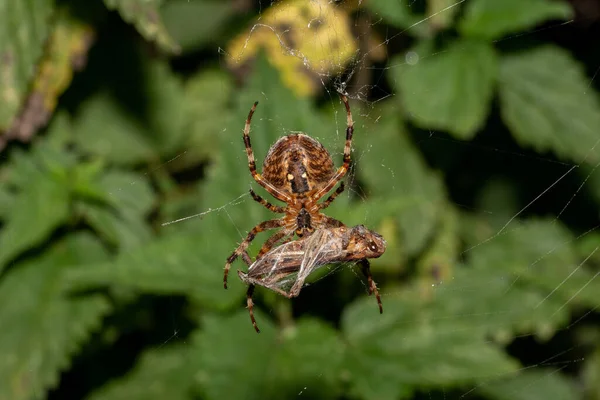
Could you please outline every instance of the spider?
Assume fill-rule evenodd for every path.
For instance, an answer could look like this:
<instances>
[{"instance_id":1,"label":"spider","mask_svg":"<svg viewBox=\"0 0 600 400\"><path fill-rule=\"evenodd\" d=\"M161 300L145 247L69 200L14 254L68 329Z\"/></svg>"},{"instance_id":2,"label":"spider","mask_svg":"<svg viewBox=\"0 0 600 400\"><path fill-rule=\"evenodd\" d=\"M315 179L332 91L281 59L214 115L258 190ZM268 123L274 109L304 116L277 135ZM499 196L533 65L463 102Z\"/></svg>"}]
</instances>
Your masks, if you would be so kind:
<instances>
[{"instance_id":1,"label":"spider","mask_svg":"<svg viewBox=\"0 0 600 400\"><path fill-rule=\"evenodd\" d=\"M367 277L369 288L369 295L375 294L380 312L383 312L380 296L376 285L372 278L368 258L378 258L386 251L386 241L382 236L368 229L361 224L351 228L343 227L316 230L312 235L298 240L285 243L269 251L250 266L247 273L238 270L238 275L243 282L249 285L247 293L247 306L254 329L259 332L253 312L253 302L252 297L255 285L266 287L288 298L298 297L306 279L313 271L322 266L336 262L346 262L358 260L363 274Z\"/></svg>"},{"instance_id":2,"label":"spider","mask_svg":"<svg viewBox=\"0 0 600 400\"><path fill-rule=\"evenodd\" d=\"M343 182L325 201L318 203L347 173L351 160L350 156L353 132L353 121L347 97L340 93L341 99L345 106L347 117L346 139L343 156L343 164L336 171L330 154L318 141L303 133L291 134L280 138L269 150L264 160L262 174L258 174L250 138L250 123L259 102L254 103L246 119L243 135L250 173L256 182L275 198L286 203L285 207L271 204L250 189L252 198L272 212L285 214L283 217L262 222L254 227L227 260L224 271L224 286L227 290L227 278L232 263L240 256L249 267L252 263L246 249L258 233L270 229L282 228L264 243L257 256L257 260L283 238L292 238L294 234L301 238L312 234L315 229L321 229L345 226L342 222L322 214L321 210L327 208L344 189Z\"/></svg>"}]
</instances>

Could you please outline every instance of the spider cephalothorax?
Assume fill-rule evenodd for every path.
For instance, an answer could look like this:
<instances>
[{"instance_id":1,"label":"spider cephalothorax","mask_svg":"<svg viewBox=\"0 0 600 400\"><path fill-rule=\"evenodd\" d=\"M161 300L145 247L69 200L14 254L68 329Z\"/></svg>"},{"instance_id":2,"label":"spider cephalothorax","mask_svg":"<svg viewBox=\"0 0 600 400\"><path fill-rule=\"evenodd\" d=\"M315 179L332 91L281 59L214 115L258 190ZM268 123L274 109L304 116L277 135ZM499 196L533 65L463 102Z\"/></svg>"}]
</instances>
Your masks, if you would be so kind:
<instances>
[{"instance_id":1,"label":"spider cephalothorax","mask_svg":"<svg viewBox=\"0 0 600 400\"><path fill-rule=\"evenodd\" d=\"M324 202L318 203L345 175L349 169L353 127L352 115L346 96L340 95L346 109L347 119L346 139L342 166L336 169L329 153L319 142L303 133L294 133L281 138L271 147L263 163L263 174L258 174L250 139L250 124L258 102L254 104L248 115L243 134L250 172L257 183L278 200L286 203L285 207L273 205L252 191L249 192L255 200L273 212L286 214L281 218L265 221L257 225L250 231L245 239L227 260L224 273L224 287L227 288L227 277L232 262L240 256L250 266L252 262L247 253L248 246L258 233L268 229L282 228L266 241L259 252L257 258L269 251L274 245L283 240L289 240L295 234L300 237L312 234L315 229L323 229L344 226L342 222L320 213L344 190L343 182Z\"/></svg>"}]
</instances>

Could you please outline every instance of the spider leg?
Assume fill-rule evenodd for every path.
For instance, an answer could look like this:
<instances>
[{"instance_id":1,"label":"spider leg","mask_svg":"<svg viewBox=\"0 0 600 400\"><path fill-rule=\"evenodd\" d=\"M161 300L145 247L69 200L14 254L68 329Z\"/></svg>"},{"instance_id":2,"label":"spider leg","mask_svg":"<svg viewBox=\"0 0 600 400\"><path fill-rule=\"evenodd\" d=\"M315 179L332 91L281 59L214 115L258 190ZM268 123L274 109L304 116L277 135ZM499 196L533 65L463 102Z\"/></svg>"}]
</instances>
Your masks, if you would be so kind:
<instances>
[{"instance_id":1,"label":"spider leg","mask_svg":"<svg viewBox=\"0 0 600 400\"><path fill-rule=\"evenodd\" d=\"M321 218L323 218L325 228L329 228L332 227L337 228L345 226L345 224L338 220L334 218L321 214Z\"/></svg>"},{"instance_id":2,"label":"spider leg","mask_svg":"<svg viewBox=\"0 0 600 400\"><path fill-rule=\"evenodd\" d=\"M342 166L338 168L337 172L333 176L327 185L326 185L312 196L313 201L317 200L332 189L346 174L349 168L351 161L351 149L353 133L354 131L352 114L350 108L347 97L343 94L339 94L345 106L347 114L347 119L346 140L344 149L343 162Z\"/></svg>"},{"instance_id":3,"label":"spider leg","mask_svg":"<svg viewBox=\"0 0 600 400\"><path fill-rule=\"evenodd\" d=\"M372 277L370 269L370 264L367 259L363 259L359 261L361 269L363 273L367 277L369 288L369 295L375 293L376 298L378 303L380 313L383 313L383 309L381 300L379 292L377 286Z\"/></svg>"},{"instance_id":4,"label":"spider leg","mask_svg":"<svg viewBox=\"0 0 600 400\"><path fill-rule=\"evenodd\" d=\"M274 205L264 199L259 195L255 193L251 188L250 190L250 194L255 201L256 201L271 211L275 213L285 213L285 208L280 206Z\"/></svg>"},{"instance_id":5,"label":"spider leg","mask_svg":"<svg viewBox=\"0 0 600 400\"><path fill-rule=\"evenodd\" d=\"M255 160L250 138L250 126L252 118L258 104L258 101L256 101L249 112L248 116L246 120L243 135L248 160L248 164L250 172L255 181L262 186L272 195L276 198L287 203L291 202L291 198L287 195L283 193L266 181L264 179L261 174L257 172Z\"/></svg>"},{"instance_id":6,"label":"spider leg","mask_svg":"<svg viewBox=\"0 0 600 400\"><path fill-rule=\"evenodd\" d=\"M252 298L255 286L251 284L248 288L246 296L248 310L252 324L257 333L260 333L260 329L258 327L254 316L253 309L254 306Z\"/></svg>"},{"instance_id":7,"label":"spider leg","mask_svg":"<svg viewBox=\"0 0 600 400\"><path fill-rule=\"evenodd\" d=\"M271 236L263 245L258 254L256 258L257 259L261 258L267 252L272 249L273 245L283 238L288 235L290 235L290 232L286 230L281 230Z\"/></svg>"},{"instance_id":8,"label":"spider leg","mask_svg":"<svg viewBox=\"0 0 600 400\"><path fill-rule=\"evenodd\" d=\"M224 288L227 289L227 279L228 275L231 265L239 256L243 257L244 261L248 262L249 258L246 252L249 245L255 238L256 234L268 229L272 229L277 228L282 226L285 222L281 220L269 220L261 223L256 226L250 231L245 239L228 258L225 266L224 273Z\"/></svg>"},{"instance_id":9,"label":"spider leg","mask_svg":"<svg viewBox=\"0 0 600 400\"><path fill-rule=\"evenodd\" d=\"M340 185L335 192L330 195L326 200L318 205L319 210L321 210L327 208L336 198L336 197L344 191L344 182L341 182Z\"/></svg>"}]
</instances>

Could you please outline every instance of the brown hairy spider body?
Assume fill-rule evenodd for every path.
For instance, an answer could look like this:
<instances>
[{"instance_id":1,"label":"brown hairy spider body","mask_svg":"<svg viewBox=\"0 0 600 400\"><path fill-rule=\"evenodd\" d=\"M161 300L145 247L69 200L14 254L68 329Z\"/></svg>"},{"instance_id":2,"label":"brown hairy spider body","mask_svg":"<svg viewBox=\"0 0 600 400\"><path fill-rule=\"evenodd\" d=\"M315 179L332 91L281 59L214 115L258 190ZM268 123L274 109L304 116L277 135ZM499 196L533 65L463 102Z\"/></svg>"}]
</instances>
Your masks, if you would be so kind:
<instances>
[{"instance_id":1,"label":"brown hairy spider body","mask_svg":"<svg viewBox=\"0 0 600 400\"><path fill-rule=\"evenodd\" d=\"M346 96L340 95L346 109L347 118L346 139L342 166L336 169L329 153L319 142L303 133L291 134L281 138L270 148L263 164L263 174L258 173L250 138L250 124L258 102L254 104L248 115L243 133L249 168L254 180L275 198L286 203L285 207L273 205L250 189L250 193L253 199L275 213L285 214L282 218L265 221L257 225L250 231L245 239L228 258L224 270L224 287L227 288L227 278L231 264L240 256L250 266L252 262L247 252L248 246L259 232L270 229L281 228L265 242L257 255L258 259L280 241L290 239L295 235L302 237L312 234L314 230L345 226L342 222L321 213L344 189L343 182L324 202L318 203L346 174L350 165L350 157L353 132L353 122L349 104Z\"/></svg>"},{"instance_id":2,"label":"brown hairy spider body","mask_svg":"<svg viewBox=\"0 0 600 400\"><path fill-rule=\"evenodd\" d=\"M298 297L306 279L313 271L322 266L337 262L359 261L363 274L368 278L369 294L375 293L380 312L383 311L380 296L376 285L372 278L368 258L378 258L386 251L386 242L382 236L368 229L361 224L352 228L344 227L317 230L311 235L298 240L285 243L271 250L255 261L249 268L247 273L238 270L239 278L249 286L247 293L247 306L253 326L259 332L253 313L253 302L252 297L255 285L266 287L288 298Z\"/></svg>"}]
</instances>

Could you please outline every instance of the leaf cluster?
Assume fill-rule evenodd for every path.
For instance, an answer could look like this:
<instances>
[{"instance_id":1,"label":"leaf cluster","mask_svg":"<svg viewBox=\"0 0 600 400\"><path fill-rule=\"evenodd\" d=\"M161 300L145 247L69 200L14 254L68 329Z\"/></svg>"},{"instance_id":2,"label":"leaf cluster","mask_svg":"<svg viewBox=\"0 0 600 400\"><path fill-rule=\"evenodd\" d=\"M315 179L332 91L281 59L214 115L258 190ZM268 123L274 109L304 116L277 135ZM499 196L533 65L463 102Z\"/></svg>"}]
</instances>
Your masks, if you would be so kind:
<instances>
[{"instance_id":1,"label":"leaf cluster","mask_svg":"<svg viewBox=\"0 0 600 400\"><path fill-rule=\"evenodd\" d=\"M437 392L489 399L568 399L599 396L599 324L578 322L596 313L600 302L598 211L600 205L599 142L600 104L582 61L550 40L524 41L518 36L551 21L568 21L574 14L567 2L544 0L397 1L375 0L334 6L328 1L320 23L335 18L335 26L319 39L328 43L328 52L319 52L311 33L303 31L281 47L262 35L258 44L244 47L262 10L243 9L242 2L109 0L85 8L71 1L9 0L0 9L0 51L0 141L7 145L0 160L0 322L0 399L69 398L78 396L95 399L298 398L409 399ZM261 101L252 121L252 143L259 166L272 142L293 131L302 131L323 142L339 165L345 139L346 113L335 92L343 81L336 69L358 70L368 57L350 57L361 41L348 37L347 25L368 15L393 37L410 36L411 42L400 50L386 41L388 56L382 77L396 96L367 101L348 85L355 122L353 164L346 190L326 212L349 225L364 224L386 237L389 250L372 264L386 311L381 315L352 265L318 278L294 302L258 289L256 296L260 335L254 333L245 308L245 287L236 279L223 291L222 276L225 260L255 224L275 217L250 199L248 187L268 197L249 175L241 128L252 103ZM495 169L484 161L474 168L458 167L463 180L476 181L462 196L454 175L461 150L477 145L478 136L497 130L531 163L539 157L563 167L562 175L575 178L579 188L567 189L567 209L577 195L589 205L571 220L562 222L563 209L531 213L527 176L489 179ZM215 40L249 52L233 72L226 68L223 54L212 55ZM422 146L423 135L436 133L457 147L445 146L436 163ZM303 16L301 1L269 3L269 16ZM304 71L292 49L311 49L306 57L338 68ZM524 338L545 349L545 356L533 362L515 348ZM330 40L337 31L346 44L336 59ZM579 385L563 369L576 362ZM70 382L83 375L87 383L77 392ZM269 235L260 234L250 250L254 254ZM548 344L568 335L567 349ZM380 32L361 33L371 43ZM573 348L590 355L580 362ZM556 177L541 188L553 188Z\"/></svg>"}]
</instances>

